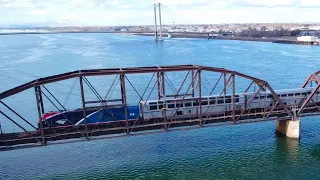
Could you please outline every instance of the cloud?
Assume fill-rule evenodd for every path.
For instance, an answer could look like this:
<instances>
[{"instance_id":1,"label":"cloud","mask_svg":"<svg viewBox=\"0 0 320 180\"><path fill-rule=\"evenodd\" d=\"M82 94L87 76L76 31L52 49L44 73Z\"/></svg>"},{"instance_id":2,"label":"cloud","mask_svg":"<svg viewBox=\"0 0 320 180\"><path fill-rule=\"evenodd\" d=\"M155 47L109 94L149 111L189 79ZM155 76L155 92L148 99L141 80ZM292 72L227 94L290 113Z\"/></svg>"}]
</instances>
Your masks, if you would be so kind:
<instances>
[{"instance_id":1,"label":"cloud","mask_svg":"<svg viewBox=\"0 0 320 180\"><path fill-rule=\"evenodd\" d=\"M159 0L156 2L160 2L168 6L202 6L215 7L222 8L220 7L240 6L246 6L265 7L270 7L285 6L289 6L293 5L296 1L297 0L173 0Z\"/></svg>"},{"instance_id":2,"label":"cloud","mask_svg":"<svg viewBox=\"0 0 320 180\"><path fill-rule=\"evenodd\" d=\"M229 0L229 2L235 4L233 5L246 6L252 6L269 7L286 6L290 6L294 4L295 2L295 0Z\"/></svg>"},{"instance_id":3,"label":"cloud","mask_svg":"<svg viewBox=\"0 0 320 180\"><path fill-rule=\"evenodd\" d=\"M157 3L161 3L166 5L167 6L193 6L206 5L210 4L210 1L206 0L159 0L155 1Z\"/></svg>"},{"instance_id":4,"label":"cloud","mask_svg":"<svg viewBox=\"0 0 320 180\"><path fill-rule=\"evenodd\" d=\"M0 0L0 24L23 24L33 22L39 23L64 21L72 24L91 25L110 25L131 24L135 25L142 24L153 24L153 9L152 4L155 2L160 2L164 4L163 11L163 21L167 23L204 23L257 22L290 22L317 21L317 19L310 19L310 17L320 17L320 12L314 7L320 7L320 0L157 0L155 1L145 0L54 0ZM183 18L177 18L174 14L180 15Z\"/></svg>"},{"instance_id":5,"label":"cloud","mask_svg":"<svg viewBox=\"0 0 320 180\"><path fill-rule=\"evenodd\" d=\"M229 2L225 1L219 1L221 0L217 1L213 1L210 5L210 7L215 9L226 8L231 5Z\"/></svg>"},{"instance_id":6,"label":"cloud","mask_svg":"<svg viewBox=\"0 0 320 180\"><path fill-rule=\"evenodd\" d=\"M318 0L300 0L300 6L305 7L320 7L320 1Z\"/></svg>"},{"instance_id":7,"label":"cloud","mask_svg":"<svg viewBox=\"0 0 320 180\"><path fill-rule=\"evenodd\" d=\"M33 1L29 0L19 0L21 1L15 0L1 0L0 3L0 7L7 8L15 8L13 9L20 8L31 8L35 7L35 3Z\"/></svg>"}]
</instances>

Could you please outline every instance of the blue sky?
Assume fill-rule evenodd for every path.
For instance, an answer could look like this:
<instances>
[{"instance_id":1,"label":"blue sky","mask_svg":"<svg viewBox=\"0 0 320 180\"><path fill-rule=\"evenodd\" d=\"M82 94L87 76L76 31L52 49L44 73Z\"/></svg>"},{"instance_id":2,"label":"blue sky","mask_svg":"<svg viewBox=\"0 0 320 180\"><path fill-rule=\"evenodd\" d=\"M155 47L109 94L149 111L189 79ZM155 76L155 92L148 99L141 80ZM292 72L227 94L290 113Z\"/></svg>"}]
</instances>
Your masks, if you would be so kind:
<instances>
[{"instance_id":1,"label":"blue sky","mask_svg":"<svg viewBox=\"0 0 320 180\"><path fill-rule=\"evenodd\" d=\"M153 6L154 0L0 0L0 25L11 25L37 23L41 24L62 25L81 25L92 26L115 25L149 25L153 24ZM164 4L163 11L163 20L164 24L185 23L211 24L216 23L276 23L287 22L291 23L296 22L306 22L310 23L319 22L320 12L320 0L156 0Z\"/></svg>"}]
</instances>

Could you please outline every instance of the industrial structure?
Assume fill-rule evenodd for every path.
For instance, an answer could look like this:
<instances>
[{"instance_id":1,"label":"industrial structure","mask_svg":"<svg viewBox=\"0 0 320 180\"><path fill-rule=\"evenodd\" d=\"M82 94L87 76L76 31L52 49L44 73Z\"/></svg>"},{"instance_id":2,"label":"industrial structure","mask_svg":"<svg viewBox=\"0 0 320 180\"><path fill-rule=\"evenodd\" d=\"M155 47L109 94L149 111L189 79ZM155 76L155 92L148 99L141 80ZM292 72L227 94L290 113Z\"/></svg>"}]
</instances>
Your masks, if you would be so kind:
<instances>
[{"instance_id":1,"label":"industrial structure","mask_svg":"<svg viewBox=\"0 0 320 180\"><path fill-rule=\"evenodd\" d=\"M0 93L0 103L7 111L0 111L0 114L20 128L22 132L9 132L0 134L0 147L12 146L24 144L34 144L45 145L57 140L80 138L88 140L101 135L125 135L146 133L152 131L165 131L172 130L182 127L202 127L210 125L249 123L273 120L277 121L277 131L292 138L300 138L300 117L320 115L320 98L319 94L320 82L320 71L312 74L302 86L297 91L274 90L269 83L258 78L227 69L194 65L176 65L174 66L166 66L119 68L82 70L70 72L38 79ZM78 108L83 113L83 124L73 124L68 126L46 127L43 120L43 115L51 110L46 109L45 99L55 107L57 111L63 112L62 106L58 99L52 94L47 86L74 78L79 82L82 106ZM9 98L29 89L34 89L37 111L32 113L37 113L39 123L35 125L21 115L18 109L11 108L5 101ZM144 109L142 102L147 102L151 105L150 96L155 93L157 101L162 103L158 105L158 111L162 111L161 116L145 119L140 116L135 119L129 119L128 106L128 97L127 87L131 87L139 98L140 109ZM115 81L119 81L121 92L120 99L104 99L87 78L101 78L106 76L115 77ZM97 110L115 108L124 108L124 118L120 121L115 121L100 123L88 123L87 111L93 109ZM136 82L130 80L130 76L148 76L150 79L142 93L138 91ZM179 113L186 105L188 99L193 101L193 106L197 108L190 117ZM86 98L84 86L89 87L90 91L96 96L96 102L89 102ZM169 103L174 101L176 113L169 115ZM173 83L169 78L171 73L180 73ZM213 113L220 106L228 107L221 113ZM217 77L215 81L207 81L206 76ZM33 130L29 130L19 122L29 125ZM256 106L258 102L264 102L264 107ZM94 106L89 106L90 103L98 103ZM10 117L9 113L16 115Z\"/></svg>"}]
</instances>

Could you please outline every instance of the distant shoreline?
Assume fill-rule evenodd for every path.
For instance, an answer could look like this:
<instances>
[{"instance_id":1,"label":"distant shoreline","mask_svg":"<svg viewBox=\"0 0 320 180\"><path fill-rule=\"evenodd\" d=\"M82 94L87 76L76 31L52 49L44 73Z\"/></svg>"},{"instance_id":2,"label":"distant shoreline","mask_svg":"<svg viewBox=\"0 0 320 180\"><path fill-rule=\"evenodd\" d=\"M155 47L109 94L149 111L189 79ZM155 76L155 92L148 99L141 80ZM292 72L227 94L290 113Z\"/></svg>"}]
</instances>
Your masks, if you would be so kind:
<instances>
[{"instance_id":1,"label":"distant shoreline","mask_svg":"<svg viewBox=\"0 0 320 180\"><path fill-rule=\"evenodd\" d=\"M125 34L141 36L154 36L154 33L134 32L116 32L112 31L112 32L92 31L58 31L54 32L16 32L0 33L0 37L2 35L22 35L43 34L69 34L73 33L77 34L84 33L98 33L103 34L101 33L114 34ZM210 36L209 40L219 39L220 40L231 40L246 41L267 42L273 42L281 40L288 40L292 41L296 39L296 37L289 36L281 37L266 37L262 38L258 37L250 37L230 36L216 36L212 39ZM171 38L193 38L204 39L208 39L208 38L207 34L196 34L176 33L178 34L173 34ZM163 37L168 37L168 34L164 32Z\"/></svg>"},{"instance_id":2,"label":"distant shoreline","mask_svg":"<svg viewBox=\"0 0 320 180\"><path fill-rule=\"evenodd\" d=\"M294 40L297 38L295 37L290 36L280 37L267 37L263 38L257 37L249 37L231 36L216 36L212 39L211 37L208 39L208 36L205 34L185 34L181 33L183 34L175 34L170 38L195 38L204 39L212 40L217 39L222 40L233 40L244 41L248 41L267 42L274 42L280 40ZM154 36L154 34L148 33L134 33L134 35L143 36ZM163 37L168 37L168 34L164 32Z\"/></svg>"},{"instance_id":3,"label":"distant shoreline","mask_svg":"<svg viewBox=\"0 0 320 180\"><path fill-rule=\"evenodd\" d=\"M131 34L133 33L123 32L110 32L94 31L58 31L54 32L15 32L1 33L0 31L0 35L22 35L39 34L61 34L82 33L106 33L110 34L108 33L121 34Z\"/></svg>"}]
</instances>

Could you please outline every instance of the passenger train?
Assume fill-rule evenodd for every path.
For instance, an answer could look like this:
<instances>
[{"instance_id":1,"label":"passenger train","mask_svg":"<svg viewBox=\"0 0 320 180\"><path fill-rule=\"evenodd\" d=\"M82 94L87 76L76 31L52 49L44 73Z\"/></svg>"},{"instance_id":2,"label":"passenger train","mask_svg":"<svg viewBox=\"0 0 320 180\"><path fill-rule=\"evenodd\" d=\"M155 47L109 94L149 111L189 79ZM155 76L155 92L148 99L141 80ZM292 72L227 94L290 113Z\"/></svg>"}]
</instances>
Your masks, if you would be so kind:
<instances>
[{"instance_id":1,"label":"passenger train","mask_svg":"<svg viewBox=\"0 0 320 180\"><path fill-rule=\"evenodd\" d=\"M127 106L128 114L128 121L142 120L147 121L149 120L163 118L165 114L166 118L178 119L195 118L199 117L200 103L201 102L202 113L203 117L212 116L224 115L233 111L232 96L230 95L223 96L204 96L200 99L196 97L186 98L174 98L165 100L156 100L140 101L139 106ZM258 110L271 108L276 101L272 94L268 91L264 91L255 96L255 93L246 93L236 94L234 98L235 104L235 110L254 109ZM78 109L74 110L54 112L45 113L42 118L44 126L47 128L62 126L81 125L85 123L82 109ZM113 123L119 121L125 121L125 107L114 107L112 108L104 108L88 110L86 112L86 119L88 124L105 123ZM310 94L313 89L309 88L299 88L297 89L289 89L276 91L277 95L282 99L283 103L289 107L299 105L302 99L304 99ZM320 102L319 91L313 97L313 102Z\"/></svg>"}]
</instances>

